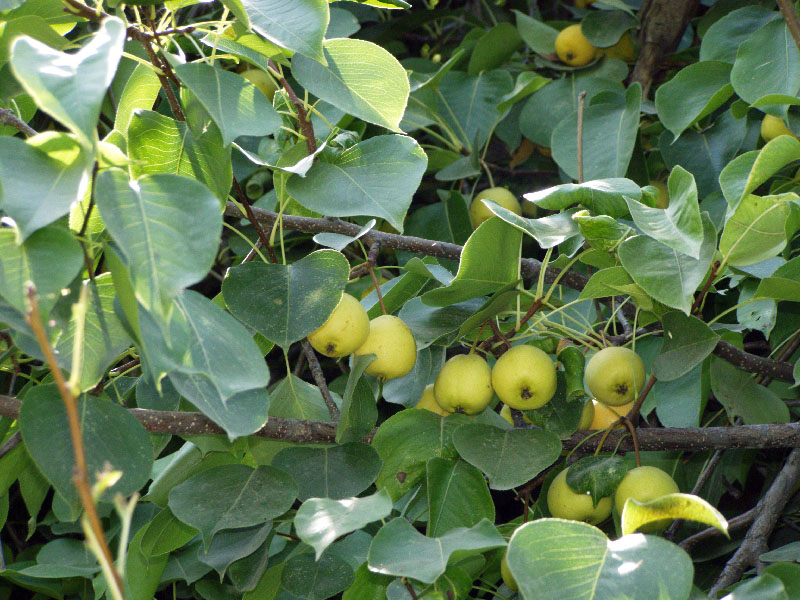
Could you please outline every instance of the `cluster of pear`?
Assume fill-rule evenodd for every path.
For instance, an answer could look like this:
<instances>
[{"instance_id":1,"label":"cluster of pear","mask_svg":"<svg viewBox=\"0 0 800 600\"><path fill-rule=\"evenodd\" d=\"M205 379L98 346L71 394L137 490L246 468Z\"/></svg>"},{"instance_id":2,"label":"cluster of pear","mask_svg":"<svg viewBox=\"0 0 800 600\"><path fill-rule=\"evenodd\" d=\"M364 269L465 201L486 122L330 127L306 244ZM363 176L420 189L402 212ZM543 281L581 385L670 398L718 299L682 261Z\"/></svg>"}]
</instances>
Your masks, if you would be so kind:
<instances>
[{"instance_id":1,"label":"cluster of pear","mask_svg":"<svg viewBox=\"0 0 800 600\"><path fill-rule=\"evenodd\" d=\"M391 315L383 315L370 320L365 309L357 299L345 293L342 298L325 323L318 329L309 335L308 339L313 348L325 356L337 358L353 354L357 356L373 353L376 357L365 369L366 373L386 380L404 376L412 370L416 361L416 344L412 333L406 324L398 317Z\"/></svg>"}]
</instances>

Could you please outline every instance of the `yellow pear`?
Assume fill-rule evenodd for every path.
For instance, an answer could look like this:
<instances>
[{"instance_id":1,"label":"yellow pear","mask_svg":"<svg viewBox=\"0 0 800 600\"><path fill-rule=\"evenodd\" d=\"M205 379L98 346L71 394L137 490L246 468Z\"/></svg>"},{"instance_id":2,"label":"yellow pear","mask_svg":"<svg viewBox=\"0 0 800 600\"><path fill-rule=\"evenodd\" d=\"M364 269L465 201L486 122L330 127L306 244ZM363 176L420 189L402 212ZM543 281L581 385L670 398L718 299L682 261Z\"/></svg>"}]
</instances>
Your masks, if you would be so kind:
<instances>
[{"instance_id":1,"label":"yellow pear","mask_svg":"<svg viewBox=\"0 0 800 600\"><path fill-rule=\"evenodd\" d=\"M409 328L400 318L390 315L382 315L369 322L369 333L365 341L354 353L356 355L375 354L376 357L365 370L366 373L386 380L401 377L409 373L413 369L417 356L415 340Z\"/></svg>"},{"instance_id":2,"label":"yellow pear","mask_svg":"<svg viewBox=\"0 0 800 600\"><path fill-rule=\"evenodd\" d=\"M601 498L596 507L593 506L592 499L589 493L582 494L574 492L566 482L567 469L563 469L553 480L547 494L547 505L550 512L553 517L587 522L594 525L603 521L611 514L612 502L610 497Z\"/></svg>"},{"instance_id":3,"label":"yellow pear","mask_svg":"<svg viewBox=\"0 0 800 600\"><path fill-rule=\"evenodd\" d=\"M627 473L618 486L614 495L614 499L617 512L621 515L627 498L631 498L640 502L648 502L665 495L680 492L679 487L672 477L664 471L656 467L650 466L642 466L633 469ZM664 529L669 523L668 519L649 524L646 528L642 528L641 531L653 533Z\"/></svg>"},{"instance_id":4,"label":"yellow pear","mask_svg":"<svg viewBox=\"0 0 800 600\"><path fill-rule=\"evenodd\" d=\"M795 137L791 130L787 126L783 120L770 114L766 114L762 121L760 130L761 136L764 140L768 142L781 135L790 135Z\"/></svg>"},{"instance_id":5,"label":"yellow pear","mask_svg":"<svg viewBox=\"0 0 800 600\"><path fill-rule=\"evenodd\" d=\"M592 61L595 57L597 50L586 38L582 32L580 24L573 24L562 30L557 36L555 40L555 47L556 53L561 61L571 66L583 66Z\"/></svg>"},{"instance_id":6,"label":"yellow pear","mask_svg":"<svg viewBox=\"0 0 800 600\"><path fill-rule=\"evenodd\" d=\"M599 53L609 58L613 58L627 62L631 62L635 59L636 55L633 43L632 38L629 32L625 32L620 38L617 43L609 47L601 49Z\"/></svg>"},{"instance_id":7,"label":"yellow pear","mask_svg":"<svg viewBox=\"0 0 800 600\"><path fill-rule=\"evenodd\" d=\"M492 371L492 385L499 398L510 407L521 410L527 410L539 408L551 400L556 390L556 367L549 355L539 348L529 345L519 345L513 347L498 359Z\"/></svg>"},{"instance_id":8,"label":"yellow pear","mask_svg":"<svg viewBox=\"0 0 800 600\"><path fill-rule=\"evenodd\" d=\"M452 413L445 410L436 402L434 392L434 384L428 384L425 389L420 399L415 406L415 408L423 408L442 416L446 416L452 414Z\"/></svg>"},{"instance_id":9,"label":"yellow pear","mask_svg":"<svg viewBox=\"0 0 800 600\"><path fill-rule=\"evenodd\" d=\"M515 592L518 591L518 586L508 566L507 561L507 550L503 556L501 560L500 570L502 579L506 586L511 590Z\"/></svg>"},{"instance_id":10,"label":"yellow pear","mask_svg":"<svg viewBox=\"0 0 800 600\"><path fill-rule=\"evenodd\" d=\"M495 202L504 208L518 215L521 215L521 207L519 202L515 195L505 188L499 187L493 187L484 190L478 193L473 200L470 206L470 216L473 227L476 228L485 221L494 216L494 215L482 201L484 199L490 200Z\"/></svg>"},{"instance_id":11,"label":"yellow pear","mask_svg":"<svg viewBox=\"0 0 800 600\"><path fill-rule=\"evenodd\" d=\"M594 404L592 400L587 400L584 404L582 412L580 422L579 420L578 430L586 430L590 429L594 419L595 413L595 409Z\"/></svg>"},{"instance_id":12,"label":"yellow pear","mask_svg":"<svg viewBox=\"0 0 800 600\"><path fill-rule=\"evenodd\" d=\"M349 355L362 345L366 340L370 330L369 318L365 309L356 299L345 292L340 301L327 320L319 329L308 335L308 339L314 349L327 357L341 357Z\"/></svg>"},{"instance_id":13,"label":"yellow pear","mask_svg":"<svg viewBox=\"0 0 800 600\"><path fill-rule=\"evenodd\" d=\"M434 394L437 402L444 410L472 415L480 412L488 406L492 399L493 395L491 370L487 362L479 355L474 353L465 355L457 355L451 358L444 364L435 381Z\"/></svg>"},{"instance_id":14,"label":"yellow pear","mask_svg":"<svg viewBox=\"0 0 800 600\"><path fill-rule=\"evenodd\" d=\"M631 348L612 346L603 349L592 356L586 367L585 378L588 389L597 400L607 405L618 406L634 401L645 382L645 367L641 358Z\"/></svg>"},{"instance_id":15,"label":"yellow pear","mask_svg":"<svg viewBox=\"0 0 800 600\"><path fill-rule=\"evenodd\" d=\"M590 424L588 430L604 430L620 418L618 417L627 415L633 407L634 402L619 406L609 407L592 399L593 412L593 416Z\"/></svg>"}]
</instances>

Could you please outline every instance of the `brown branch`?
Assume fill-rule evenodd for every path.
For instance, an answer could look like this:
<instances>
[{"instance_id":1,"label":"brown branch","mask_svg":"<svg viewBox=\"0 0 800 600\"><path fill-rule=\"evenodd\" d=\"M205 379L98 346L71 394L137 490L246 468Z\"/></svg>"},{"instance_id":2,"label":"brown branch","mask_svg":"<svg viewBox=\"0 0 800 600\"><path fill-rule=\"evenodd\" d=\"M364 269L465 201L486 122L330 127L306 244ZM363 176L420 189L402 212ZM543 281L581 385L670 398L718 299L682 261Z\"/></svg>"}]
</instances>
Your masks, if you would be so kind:
<instances>
[{"instance_id":1,"label":"brown branch","mask_svg":"<svg viewBox=\"0 0 800 600\"><path fill-rule=\"evenodd\" d=\"M233 186L239 201L245 209L247 218L255 229L262 247L266 250L272 263L276 264L278 261L277 257L264 232L253 212L252 207L235 176L232 181Z\"/></svg>"},{"instance_id":2,"label":"brown branch","mask_svg":"<svg viewBox=\"0 0 800 600\"><path fill-rule=\"evenodd\" d=\"M302 349L307 361L313 377L322 395L322 397L329 411L332 421L336 422L339 418L339 410L331 396L320 364L314 350L306 337L301 342Z\"/></svg>"},{"instance_id":3,"label":"brown branch","mask_svg":"<svg viewBox=\"0 0 800 600\"><path fill-rule=\"evenodd\" d=\"M21 119L10 109L0 109L0 124L8 125L14 127L29 137L34 136L38 133Z\"/></svg>"},{"instance_id":4,"label":"brown branch","mask_svg":"<svg viewBox=\"0 0 800 600\"><path fill-rule=\"evenodd\" d=\"M795 487L800 478L800 448L795 448L789 455L783 467L765 494L759 501L755 508L756 516L742 543L733 556L728 562L710 590L710 596L716 597L717 592L735 583L746 569L756 564L759 556L767 550L768 540L786 504L794 492Z\"/></svg>"},{"instance_id":5,"label":"brown branch","mask_svg":"<svg viewBox=\"0 0 800 600\"><path fill-rule=\"evenodd\" d=\"M701 310L705 297L711 285L715 278L720 265L720 261L714 261L708 278L701 291L695 300L690 311L691 314L698 314Z\"/></svg>"},{"instance_id":6,"label":"brown branch","mask_svg":"<svg viewBox=\"0 0 800 600\"><path fill-rule=\"evenodd\" d=\"M790 0L777 0L780 11L799 51L800 51L800 21Z\"/></svg>"},{"instance_id":7,"label":"brown branch","mask_svg":"<svg viewBox=\"0 0 800 600\"><path fill-rule=\"evenodd\" d=\"M123 586L122 579L114 564L114 560L106 541L104 531L94 501L87 466L81 430L81 419L78 409L78 400L69 387L57 362L43 325L35 288L31 285L28 289L27 294L30 307L26 319L44 355L65 406L75 461L72 478L90 526L113 578L113 582L107 582L115 586L119 594L123 594Z\"/></svg>"},{"instance_id":8,"label":"brown branch","mask_svg":"<svg viewBox=\"0 0 800 600\"><path fill-rule=\"evenodd\" d=\"M724 341L719 341L713 352L713 353L721 358L747 372L761 374L772 378L790 382L794 380L793 371L793 367L790 363L782 362L748 353Z\"/></svg>"},{"instance_id":9,"label":"brown branch","mask_svg":"<svg viewBox=\"0 0 800 600\"><path fill-rule=\"evenodd\" d=\"M316 152L317 148L313 125L302 103L287 80L282 75L273 61L270 58L267 65L274 71L282 86L285 90L298 113L298 121L307 145L308 152L311 156Z\"/></svg>"},{"instance_id":10,"label":"brown branch","mask_svg":"<svg viewBox=\"0 0 800 600\"><path fill-rule=\"evenodd\" d=\"M142 30L132 25L127 27L126 31L127 37L141 42L145 41L148 42L159 36L175 34L188 34L196 29L192 26L188 26L173 28L151 33ZM64 11L91 21L98 22L112 16L107 13L98 9L93 9L86 5L76 0L63 0L70 8L64 8Z\"/></svg>"},{"instance_id":11,"label":"brown branch","mask_svg":"<svg viewBox=\"0 0 800 600\"><path fill-rule=\"evenodd\" d=\"M632 408L626 416L628 419L632 420L639 414L641 407L657 380L654 374L651 376L642 390Z\"/></svg>"},{"instance_id":12,"label":"brown branch","mask_svg":"<svg viewBox=\"0 0 800 600\"><path fill-rule=\"evenodd\" d=\"M518 328L517 326L508 331L505 335L496 333L491 337L480 344L481 349L489 349L494 343L502 341L503 343L508 344L508 340L513 338L514 336L531 317L540 309L543 304L543 299L537 299L520 319Z\"/></svg>"},{"instance_id":13,"label":"brown branch","mask_svg":"<svg viewBox=\"0 0 800 600\"><path fill-rule=\"evenodd\" d=\"M186 118L183 112L180 104L173 90L165 73L164 64L158 57L153 50L149 40L139 40L145 50L152 65L157 69L156 74L164 91L174 116L177 120L186 122Z\"/></svg>"},{"instance_id":14,"label":"brown branch","mask_svg":"<svg viewBox=\"0 0 800 600\"><path fill-rule=\"evenodd\" d=\"M642 27L640 31L641 50L631 76L631 82L639 82L642 86L643 97L647 97L653 82L655 73L666 54L673 51L677 46L689 21L695 13L700 4L699 0L646 0L638 14Z\"/></svg>"}]
</instances>

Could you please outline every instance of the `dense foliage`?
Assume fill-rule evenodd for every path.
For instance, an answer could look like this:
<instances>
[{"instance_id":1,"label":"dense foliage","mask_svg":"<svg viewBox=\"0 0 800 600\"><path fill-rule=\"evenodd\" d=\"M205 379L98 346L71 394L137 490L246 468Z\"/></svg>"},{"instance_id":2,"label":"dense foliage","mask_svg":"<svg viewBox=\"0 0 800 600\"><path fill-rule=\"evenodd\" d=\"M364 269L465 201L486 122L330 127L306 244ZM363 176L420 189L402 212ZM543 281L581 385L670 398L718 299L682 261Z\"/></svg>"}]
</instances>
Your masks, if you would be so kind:
<instances>
[{"instance_id":1,"label":"dense foliage","mask_svg":"<svg viewBox=\"0 0 800 600\"><path fill-rule=\"evenodd\" d=\"M76 0L0 0L0 479L3 563L0 596L47 598L360 599L708 598L800 598L800 496L800 427L796 426L800 372L800 241L800 23L789 2L622 0L537 3L531 0L363 0L183 0L86 3ZM346 305L361 328L329 333L344 292L359 300Z\"/></svg>"}]
</instances>

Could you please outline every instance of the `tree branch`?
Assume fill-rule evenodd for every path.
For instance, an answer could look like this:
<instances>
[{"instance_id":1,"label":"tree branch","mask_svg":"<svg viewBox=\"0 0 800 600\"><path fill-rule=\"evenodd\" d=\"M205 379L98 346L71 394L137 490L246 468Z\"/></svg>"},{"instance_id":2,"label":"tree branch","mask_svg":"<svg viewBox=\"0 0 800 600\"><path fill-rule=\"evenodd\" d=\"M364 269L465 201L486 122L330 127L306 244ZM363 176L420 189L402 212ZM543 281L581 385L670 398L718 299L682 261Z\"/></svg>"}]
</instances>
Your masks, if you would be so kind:
<instances>
[{"instance_id":1,"label":"tree branch","mask_svg":"<svg viewBox=\"0 0 800 600\"><path fill-rule=\"evenodd\" d=\"M331 396L320 364L313 348L306 337L301 342L302 349L307 361L313 377L321 393L323 399L329 411L332 421L338 421L340 414L338 409Z\"/></svg>"},{"instance_id":2,"label":"tree branch","mask_svg":"<svg viewBox=\"0 0 800 600\"><path fill-rule=\"evenodd\" d=\"M36 135L38 133L21 119L10 109L0 109L0 124L8 125L14 127L29 137Z\"/></svg>"},{"instance_id":3,"label":"tree branch","mask_svg":"<svg viewBox=\"0 0 800 600\"><path fill-rule=\"evenodd\" d=\"M795 486L800 479L800 448L795 448L789 455L782 469L770 486L767 492L759 501L755 508L756 516L742 543L727 564L710 590L710 596L716 597L717 592L728 587L737 581L745 570L756 563L760 555L766 551L768 540L776 523L789 499L793 495Z\"/></svg>"},{"instance_id":4,"label":"tree branch","mask_svg":"<svg viewBox=\"0 0 800 600\"><path fill-rule=\"evenodd\" d=\"M776 0L788 28L799 51L800 49L800 21L790 0Z\"/></svg>"},{"instance_id":5,"label":"tree branch","mask_svg":"<svg viewBox=\"0 0 800 600\"><path fill-rule=\"evenodd\" d=\"M369 245L380 242L382 248L401 250L459 261L463 247L457 244L372 230L361 238ZM785 381L793 381L793 368L791 364L747 353L724 341L720 341L714 350L715 354L745 371L764 375ZM340 219L303 217L282 215L282 225L285 229L311 233L331 232L355 237L361 230L360 226L346 222ZM583 290L588 280L587 276L574 271L567 271L561 279L561 283L575 290ZM538 277L543 264L534 258L522 258L521 263L521 273L527 280ZM277 213L253 207L253 214L260 223L270 226L277 220ZM232 203L228 203L225 212L226 216L234 218L248 218ZM548 266L544 279L546 283L552 283L560 273L559 269Z\"/></svg>"}]
</instances>

